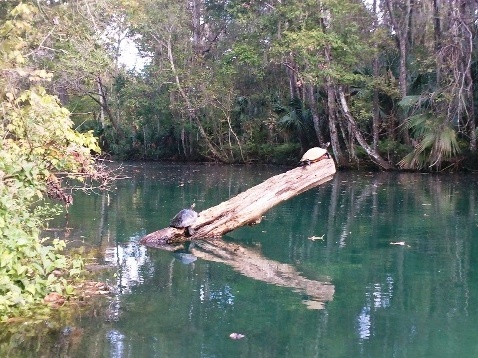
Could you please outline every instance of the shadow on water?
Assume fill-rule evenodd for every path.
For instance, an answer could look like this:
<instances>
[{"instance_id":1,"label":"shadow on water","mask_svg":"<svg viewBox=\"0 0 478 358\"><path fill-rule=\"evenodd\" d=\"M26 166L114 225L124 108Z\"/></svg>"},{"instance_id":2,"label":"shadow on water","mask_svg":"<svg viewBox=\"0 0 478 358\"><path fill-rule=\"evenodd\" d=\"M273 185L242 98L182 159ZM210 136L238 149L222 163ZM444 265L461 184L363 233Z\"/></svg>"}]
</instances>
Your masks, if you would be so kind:
<instances>
[{"instance_id":1,"label":"shadow on water","mask_svg":"<svg viewBox=\"0 0 478 358\"><path fill-rule=\"evenodd\" d=\"M25 357L53 356L64 357L315 357L476 357L478 277L476 273L478 226L476 204L477 177L469 175L432 175L389 173L337 173L333 180L271 209L259 226L236 229L223 241L195 243L189 251L174 253L145 248L138 241L145 234L166 226L175 213L195 201L199 210L215 205L287 169L276 167L143 164L126 166L126 174L132 178L117 183L117 190L96 196L76 194L68 224L71 242L85 244L98 250L98 263L114 267L117 273L108 278L116 290L110 301L93 313L66 320L44 334L24 336L4 334L0 343L0 356ZM228 336L235 332L245 335L243 339L233 340ZM52 235L62 237L63 231L52 231ZM62 220L54 226L66 225Z\"/></svg>"}]
</instances>

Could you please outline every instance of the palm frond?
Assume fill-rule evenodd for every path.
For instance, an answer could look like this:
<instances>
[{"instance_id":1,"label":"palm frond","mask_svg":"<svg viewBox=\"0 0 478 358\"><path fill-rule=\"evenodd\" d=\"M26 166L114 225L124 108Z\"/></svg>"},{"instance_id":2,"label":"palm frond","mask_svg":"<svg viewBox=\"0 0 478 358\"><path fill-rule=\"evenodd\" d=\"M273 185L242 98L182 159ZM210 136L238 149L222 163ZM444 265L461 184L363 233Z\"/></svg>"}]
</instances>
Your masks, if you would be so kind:
<instances>
[{"instance_id":1,"label":"palm frond","mask_svg":"<svg viewBox=\"0 0 478 358\"><path fill-rule=\"evenodd\" d=\"M289 129L289 130L300 127L301 125L300 120L295 111L290 111L279 119L278 122L279 126L284 129Z\"/></svg>"},{"instance_id":2,"label":"palm frond","mask_svg":"<svg viewBox=\"0 0 478 358\"><path fill-rule=\"evenodd\" d=\"M433 167L439 167L444 160L448 160L459 154L459 148L455 130L448 121L443 118L435 118L429 113L427 114L418 114L409 118L406 124L407 128L411 129L414 138L418 141L412 152L405 156L398 164L401 167L407 169L421 169L426 166Z\"/></svg>"},{"instance_id":3,"label":"palm frond","mask_svg":"<svg viewBox=\"0 0 478 358\"><path fill-rule=\"evenodd\" d=\"M406 110L408 110L412 108L417 104L419 103L421 97L417 95L413 96L404 96L402 100L398 102L398 105L402 108Z\"/></svg>"}]
</instances>

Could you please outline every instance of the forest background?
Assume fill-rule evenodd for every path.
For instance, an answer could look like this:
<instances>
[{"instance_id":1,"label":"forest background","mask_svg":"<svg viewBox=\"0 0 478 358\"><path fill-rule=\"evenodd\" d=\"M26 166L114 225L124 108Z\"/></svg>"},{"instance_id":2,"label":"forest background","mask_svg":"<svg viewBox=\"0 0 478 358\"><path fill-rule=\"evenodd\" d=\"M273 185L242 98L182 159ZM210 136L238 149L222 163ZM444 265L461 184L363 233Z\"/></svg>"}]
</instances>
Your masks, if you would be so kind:
<instances>
[{"instance_id":1,"label":"forest background","mask_svg":"<svg viewBox=\"0 0 478 358\"><path fill-rule=\"evenodd\" d=\"M0 322L16 316L33 314L31 308L52 296L61 299L75 294L73 283L82 272L83 258L64 256L65 242L40 236L49 219L62 211L45 198L60 199L67 208L72 202L71 189L91 191L108 187L115 176L96 154L131 160L208 161L227 163L263 163L294 164L309 147L332 143L329 149L338 166L412 170L477 169L476 86L478 72L476 46L478 2L461 0L375 0L231 1L201 0L125 0L17 1L0 1L0 99L1 103L0 150Z\"/></svg>"},{"instance_id":2,"label":"forest background","mask_svg":"<svg viewBox=\"0 0 478 358\"><path fill-rule=\"evenodd\" d=\"M68 110L78 132L93 131L104 153L126 160L214 161L226 163L295 163L308 148L331 142L329 149L339 167L358 167L371 164L375 167L430 170L477 168L476 95L478 2L461 0L293 0L248 1L190 0L88 0L56 1L31 1L36 8L33 30L29 36L28 65L53 74L43 85L50 94L56 95ZM0 15L3 22L18 1L2 1ZM125 65L124 53L137 49L140 53ZM131 67L134 59L141 60L141 66Z\"/></svg>"}]
</instances>

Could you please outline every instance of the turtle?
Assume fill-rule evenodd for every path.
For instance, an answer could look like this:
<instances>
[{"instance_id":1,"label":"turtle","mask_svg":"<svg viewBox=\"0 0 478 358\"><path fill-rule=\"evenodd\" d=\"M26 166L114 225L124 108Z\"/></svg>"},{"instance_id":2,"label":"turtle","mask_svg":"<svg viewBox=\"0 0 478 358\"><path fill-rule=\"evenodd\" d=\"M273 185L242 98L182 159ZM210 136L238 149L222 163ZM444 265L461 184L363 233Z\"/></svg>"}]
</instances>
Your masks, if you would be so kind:
<instances>
[{"instance_id":1,"label":"turtle","mask_svg":"<svg viewBox=\"0 0 478 358\"><path fill-rule=\"evenodd\" d=\"M179 213L174 216L170 223L170 227L179 228L185 228L185 233L189 236L193 235L194 231L191 226L195 223L199 215L194 209L196 203L193 203L190 208L182 209Z\"/></svg>"},{"instance_id":2,"label":"turtle","mask_svg":"<svg viewBox=\"0 0 478 358\"><path fill-rule=\"evenodd\" d=\"M316 147L314 147L310 149L304 154L299 162L299 166L304 166L309 165L312 163L317 162L321 160L326 158L330 158L330 156L326 148Z\"/></svg>"}]
</instances>

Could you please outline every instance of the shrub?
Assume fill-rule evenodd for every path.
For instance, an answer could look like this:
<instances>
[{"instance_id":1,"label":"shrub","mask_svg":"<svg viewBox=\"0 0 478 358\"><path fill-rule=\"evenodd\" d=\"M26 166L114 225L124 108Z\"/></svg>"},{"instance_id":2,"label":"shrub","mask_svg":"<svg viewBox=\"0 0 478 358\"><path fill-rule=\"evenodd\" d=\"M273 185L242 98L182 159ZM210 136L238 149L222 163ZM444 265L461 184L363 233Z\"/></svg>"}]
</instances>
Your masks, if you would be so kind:
<instances>
[{"instance_id":1,"label":"shrub","mask_svg":"<svg viewBox=\"0 0 478 358\"><path fill-rule=\"evenodd\" d=\"M75 131L68 111L60 105L56 97L48 95L44 89L36 84L50 77L45 71L23 67L25 60L20 52L26 45L23 39L30 28L34 8L21 3L11 13L12 19L0 26L0 36L2 43L0 69L9 75L0 80L1 119L0 132L1 141L0 148L0 320L4 321L13 316L28 315L33 305L41 302L47 294L54 292L64 295L73 294L73 289L66 280L80 273L82 266L81 260L72 260L61 254L66 244L60 240L53 240L48 244L40 238L40 233L49 218L60 212L59 207L47 204L44 200L47 193L70 204L71 196L61 190L61 178L66 177L82 181L97 178L99 174L91 153L99 150L97 143L91 132L81 134Z\"/></svg>"}]
</instances>

